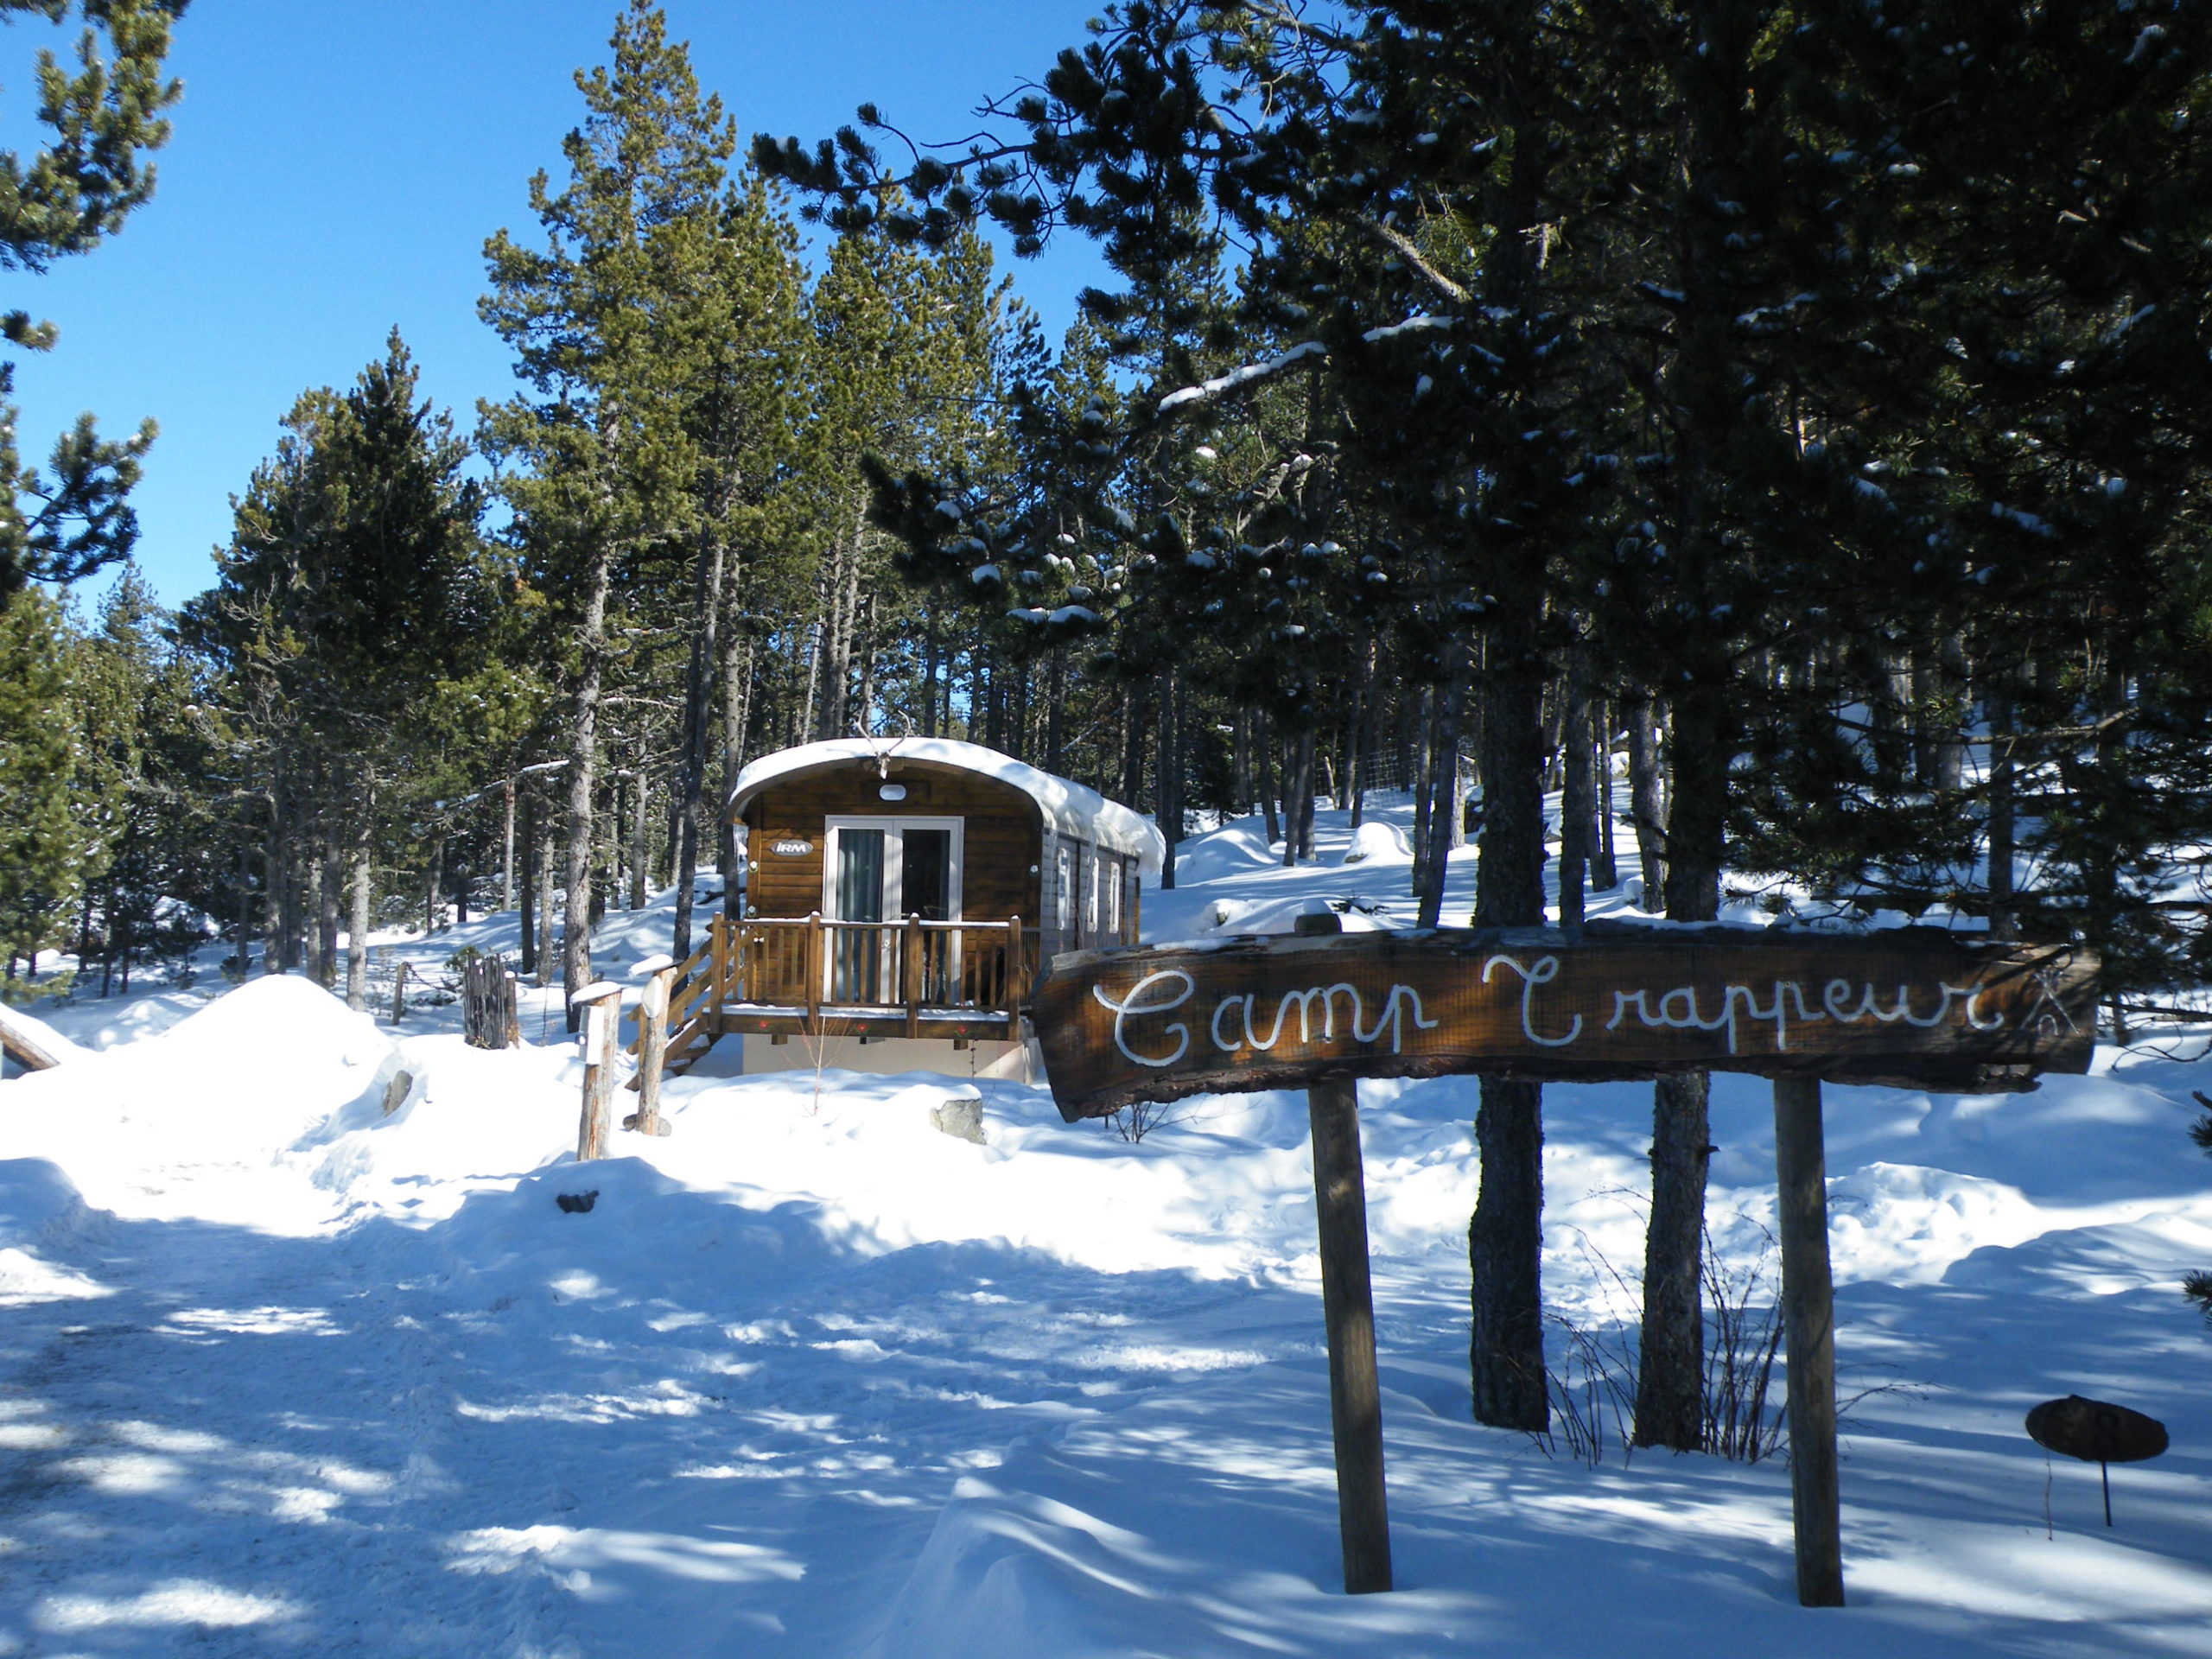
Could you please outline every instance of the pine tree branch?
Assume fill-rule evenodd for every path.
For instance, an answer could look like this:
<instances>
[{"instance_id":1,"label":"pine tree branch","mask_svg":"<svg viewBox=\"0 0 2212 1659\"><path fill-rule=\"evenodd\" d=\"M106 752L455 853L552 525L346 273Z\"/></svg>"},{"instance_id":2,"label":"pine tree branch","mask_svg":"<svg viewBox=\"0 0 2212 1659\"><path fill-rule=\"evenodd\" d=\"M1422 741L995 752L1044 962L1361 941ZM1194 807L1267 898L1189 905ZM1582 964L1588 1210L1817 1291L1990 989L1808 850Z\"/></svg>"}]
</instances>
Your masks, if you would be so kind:
<instances>
[{"instance_id":1,"label":"pine tree branch","mask_svg":"<svg viewBox=\"0 0 2212 1659\"><path fill-rule=\"evenodd\" d=\"M1444 296L1458 305L1470 302L1470 291L1439 270L1410 238L1385 222L1370 219L1362 221L1365 229L1400 257L1406 264Z\"/></svg>"}]
</instances>

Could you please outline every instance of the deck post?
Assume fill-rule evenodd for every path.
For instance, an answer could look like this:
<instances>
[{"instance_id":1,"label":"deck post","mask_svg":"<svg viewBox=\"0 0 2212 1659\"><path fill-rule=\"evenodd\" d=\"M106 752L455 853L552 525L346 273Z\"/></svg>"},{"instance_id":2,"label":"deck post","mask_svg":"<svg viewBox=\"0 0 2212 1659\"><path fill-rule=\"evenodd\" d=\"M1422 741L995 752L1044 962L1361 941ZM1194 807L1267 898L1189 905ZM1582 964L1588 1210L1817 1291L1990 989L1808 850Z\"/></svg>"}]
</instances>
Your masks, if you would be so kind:
<instances>
[{"instance_id":1,"label":"deck post","mask_svg":"<svg viewBox=\"0 0 2212 1659\"><path fill-rule=\"evenodd\" d=\"M659 1117L659 1103L667 1046L671 993L678 969L673 966L654 972L645 982L639 1008L639 1109L626 1123L642 1135L660 1135L667 1132Z\"/></svg>"},{"instance_id":2,"label":"deck post","mask_svg":"<svg viewBox=\"0 0 2212 1659\"><path fill-rule=\"evenodd\" d=\"M1840 1496L1834 1393L1834 1295L1827 1217L1821 1085L1818 1077L1777 1077L1773 1084L1788 1393L1796 1565L1799 1602L1805 1606L1841 1606L1845 1604L1840 1535Z\"/></svg>"},{"instance_id":3,"label":"deck post","mask_svg":"<svg viewBox=\"0 0 2212 1659\"><path fill-rule=\"evenodd\" d=\"M1007 971L1006 1007L1009 1022L1008 1039L1016 1036L1014 1027L1018 1020L1022 982L1026 975L1025 941L1021 918L1017 914L1011 917L1008 923L1008 940L1005 957Z\"/></svg>"},{"instance_id":4,"label":"deck post","mask_svg":"<svg viewBox=\"0 0 2212 1659\"><path fill-rule=\"evenodd\" d=\"M818 1024L823 1000L823 987L825 972L823 956L823 926L821 913L817 911L810 913L805 957L806 1007L810 1021Z\"/></svg>"},{"instance_id":5,"label":"deck post","mask_svg":"<svg viewBox=\"0 0 2212 1659\"><path fill-rule=\"evenodd\" d=\"M909 913L906 926L904 973L904 998L906 1005L906 1035L911 1039L919 1034L919 1007L922 995L924 937L919 913Z\"/></svg>"}]
</instances>

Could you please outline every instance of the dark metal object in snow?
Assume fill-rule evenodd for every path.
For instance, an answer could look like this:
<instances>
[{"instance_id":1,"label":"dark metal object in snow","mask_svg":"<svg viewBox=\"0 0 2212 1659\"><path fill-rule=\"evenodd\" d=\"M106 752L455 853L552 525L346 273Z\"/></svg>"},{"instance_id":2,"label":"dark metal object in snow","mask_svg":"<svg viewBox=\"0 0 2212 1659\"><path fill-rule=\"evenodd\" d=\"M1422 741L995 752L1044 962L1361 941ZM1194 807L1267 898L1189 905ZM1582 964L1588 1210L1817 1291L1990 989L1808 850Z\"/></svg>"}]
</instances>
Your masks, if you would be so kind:
<instances>
[{"instance_id":1,"label":"dark metal object in snow","mask_svg":"<svg viewBox=\"0 0 2212 1659\"><path fill-rule=\"evenodd\" d=\"M594 1209L598 1193L598 1189L591 1189L580 1193L559 1193L556 1195L556 1205L563 1212L574 1214L588 1213Z\"/></svg>"},{"instance_id":2,"label":"dark metal object in snow","mask_svg":"<svg viewBox=\"0 0 2212 1659\"><path fill-rule=\"evenodd\" d=\"M2025 1427L2031 1439L2049 1451L2100 1464L2106 1523L2112 1526L2108 1464L2146 1460L2165 1452L2171 1441L2164 1423L2133 1408L2071 1395L2039 1404L2026 1414Z\"/></svg>"}]
</instances>

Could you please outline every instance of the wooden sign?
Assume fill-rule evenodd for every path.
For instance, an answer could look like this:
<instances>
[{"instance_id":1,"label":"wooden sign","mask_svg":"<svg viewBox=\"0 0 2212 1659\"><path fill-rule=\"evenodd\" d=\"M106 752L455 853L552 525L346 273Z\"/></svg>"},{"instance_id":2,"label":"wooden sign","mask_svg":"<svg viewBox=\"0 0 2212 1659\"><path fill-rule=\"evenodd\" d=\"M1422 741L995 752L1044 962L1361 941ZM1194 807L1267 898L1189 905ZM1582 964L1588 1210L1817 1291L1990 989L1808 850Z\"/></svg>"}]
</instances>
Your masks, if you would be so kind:
<instances>
[{"instance_id":1,"label":"wooden sign","mask_svg":"<svg viewBox=\"0 0 2212 1659\"><path fill-rule=\"evenodd\" d=\"M1139 1100L1166 1101L1196 1093L1306 1086L1318 1077L1415 1077L1466 1071L1537 1081L1601 1081L1701 1068L1970 1092L2027 1089L2037 1071L2086 1071L2093 1046L2095 957L2079 947L1992 943L1927 927L1843 935L1733 928L1660 928L1592 925L1575 941L1552 929L1522 929L1257 938L1058 956L1033 997L1034 1021L1057 1103L1068 1122L1106 1114Z\"/></svg>"}]
</instances>

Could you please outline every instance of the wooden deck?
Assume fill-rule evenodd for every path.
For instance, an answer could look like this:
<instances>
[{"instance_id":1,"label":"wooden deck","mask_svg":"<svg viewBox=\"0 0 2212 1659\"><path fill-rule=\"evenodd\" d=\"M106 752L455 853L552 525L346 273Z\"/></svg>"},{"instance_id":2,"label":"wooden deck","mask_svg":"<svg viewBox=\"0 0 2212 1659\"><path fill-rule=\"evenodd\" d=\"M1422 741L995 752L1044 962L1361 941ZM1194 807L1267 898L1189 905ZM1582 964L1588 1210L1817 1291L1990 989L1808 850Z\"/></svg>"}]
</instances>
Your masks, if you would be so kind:
<instances>
[{"instance_id":1,"label":"wooden deck","mask_svg":"<svg viewBox=\"0 0 2212 1659\"><path fill-rule=\"evenodd\" d=\"M688 1069L724 1034L755 1034L817 1039L851 1037L1010 1041L1018 1034L1035 976L1039 933L1016 917L1000 921L845 922L815 915L801 918L712 918L706 941L672 972L666 1017L665 1070L675 1074ZM643 1033L627 1046L639 1052Z\"/></svg>"}]
</instances>

